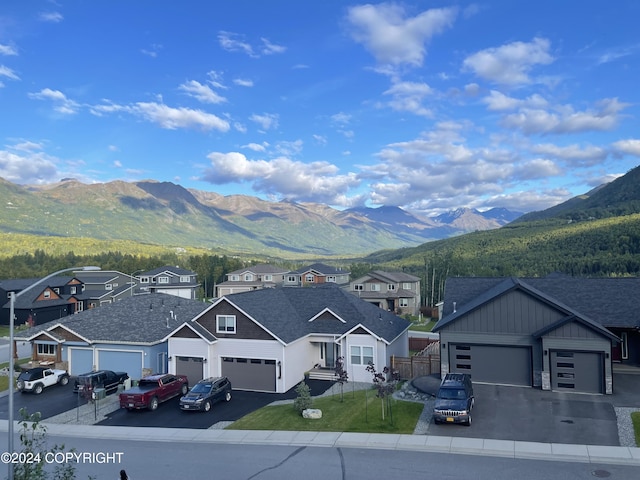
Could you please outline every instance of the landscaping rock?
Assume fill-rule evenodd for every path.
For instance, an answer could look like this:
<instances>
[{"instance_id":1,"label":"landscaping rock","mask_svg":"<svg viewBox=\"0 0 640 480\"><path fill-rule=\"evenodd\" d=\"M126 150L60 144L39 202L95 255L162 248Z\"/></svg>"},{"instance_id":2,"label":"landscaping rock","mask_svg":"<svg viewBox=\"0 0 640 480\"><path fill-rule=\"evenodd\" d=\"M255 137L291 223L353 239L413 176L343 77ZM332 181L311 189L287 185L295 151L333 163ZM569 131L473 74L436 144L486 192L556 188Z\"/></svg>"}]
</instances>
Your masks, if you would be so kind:
<instances>
[{"instance_id":1,"label":"landscaping rock","mask_svg":"<svg viewBox=\"0 0 640 480\"><path fill-rule=\"evenodd\" d=\"M322 418L322 411L319 409L304 409L302 413L303 418L308 419L318 419Z\"/></svg>"}]
</instances>

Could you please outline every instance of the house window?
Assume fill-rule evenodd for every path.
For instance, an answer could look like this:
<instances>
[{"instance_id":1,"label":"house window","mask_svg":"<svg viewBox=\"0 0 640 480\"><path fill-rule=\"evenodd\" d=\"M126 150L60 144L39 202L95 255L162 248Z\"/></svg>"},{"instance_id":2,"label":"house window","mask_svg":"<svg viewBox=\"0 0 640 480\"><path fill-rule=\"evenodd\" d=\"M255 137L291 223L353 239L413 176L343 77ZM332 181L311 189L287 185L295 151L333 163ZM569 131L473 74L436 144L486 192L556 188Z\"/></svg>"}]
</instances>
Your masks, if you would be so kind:
<instances>
[{"instance_id":1,"label":"house window","mask_svg":"<svg viewBox=\"0 0 640 480\"><path fill-rule=\"evenodd\" d=\"M273 280L273 276L271 275L264 275L263 278L264 281L271 281Z\"/></svg>"},{"instance_id":2,"label":"house window","mask_svg":"<svg viewBox=\"0 0 640 480\"><path fill-rule=\"evenodd\" d=\"M412 287L411 283L406 282L402 284L402 288L406 290L411 290L412 288Z\"/></svg>"},{"instance_id":3,"label":"house window","mask_svg":"<svg viewBox=\"0 0 640 480\"><path fill-rule=\"evenodd\" d=\"M380 291L380 284L375 283L371 283L373 284L370 284L370 291Z\"/></svg>"},{"instance_id":4,"label":"house window","mask_svg":"<svg viewBox=\"0 0 640 480\"><path fill-rule=\"evenodd\" d=\"M395 291L396 287L395 284L388 284L387 286L387 290L390 291Z\"/></svg>"},{"instance_id":5,"label":"house window","mask_svg":"<svg viewBox=\"0 0 640 480\"><path fill-rule=\"evenodd\" d=\"M624 359L628 359L628 349L627 336L627 332L621 332L620 336L621 342L621 358Z\"/></svg>"},{"instance_id":6,"label":"house window","mask_svg":"<svg viewBox=\"0 0 640 480\"><path fill-rule=\"evenodd\" d=\"M55 355L56 353L56 345L54 344L37 344L37 353L40 355Z\"/></svg>"},{"instance_id":7,"label":"house window","mask_svg":"<svg viewBox=\"0 0 640 480\"><path fill-rule=\"evenodd\" d=\"M336 281L336 277L334 276L327 276L326 279L327 282L330 282L335 283Z\"/></svg>"},{"instance_id":8,"label":"house window","mask_svg":"<svg viewBox=\"0 0 640 480\"><path fill-rule=\"evenodd\" d=\"M231 275L230 278L231 281L239 281L240 279L239 275Z\"/></svg>"},{"instance_id":9,"label":"house window","mask_svg":"<svg viewBox=\"0 0 640 480\"><path fill-rule=\"evenodd\" d=\"M108 292L109 291L113 290L113 288L112 284L105 284L105 288Z\"/></svg>"},{"instance_id":10,"label":"house window","mask_svg":"<svg viewBox=\"0 0 640 480\"><path fill-rule=\"evenodd\" d=\"M236 333L236 319L235 315L216 315L216 333Z\"/></svg>"},{"instance_id":11,"label":"house window","mask_svg":"<svg viewBox=\"0 0 640 480\"><path fill-rule=\"evenodd\" d=\"M76 313L80 312L84 310L84 306L83 302L77 302L75 305L75 309Z\"/></svg>"},{"instance_id":12,"label":"house window","mask_svg":"<svg viewBox=\"0 0 640 480\"><path fill-rule=\"evenodd\" d=\"M247 282L253 281L253 275L251 274L245 274L244 279Z\"/></svg>"},{"instance_id":13,"label":"house window","mask_svg":"<svg viewBox=\"0 0 640 480\"><path fill-rule=\"evenodd\" d=\"M149 283L149 277L140 277L140 283Z\"/></svg>"},{"instance_id":14,"label":"house window","mask_svg":"<svg viewBox=\"0 0 640 480\"><path fill-rule=\"evenodd\" d=\"M190 281L190 276L186 275L181 275L180 278L180 283L189 283Z\"/></svg>"},{"instance_id":15,"label":"house window","mask_svg":"<svg viewBox=\"0 0 640 480\"><path fill-rule=\"evenodd\" d=\"M355 284L354 283L353 288L356 291L360 291L364 290L364 288L363 284Z\"/></svg>"},{"instance_id":16,"label":"house window","mask_svg":"<svg viewBox=\"0 0 640 480\"><path fill-rule=\"evenodd\" d=\"M287 278L287 282L292 283L296 283L297 279L296 276L288 276Z\"/></svg>"},{"instance_id":17,"label":"house window","mask_svg":"<svg viewBox=\"0 0 640 480\"><path fill-rule=\"evenodd\" d=\"M59 288L55 287L57 288L53 288L53 290L56 294L60 294L60 292Z\"/></svg>"},{"instance_id":18,"label":"house window","mask_svg":"<svg viewBox=\"0 0 640 480\"><path fill-rule=\"evenodd\" d=\"M314 275L312 274L307 274L305 278L305 281L308 283L313 283L314 281Z\"/></svg>"},{"instance_id":19,"label":"house window","mask_svg":"<svg viewBox=\"0 0 640 480\"><path fill-rule=\"evenodd\" d=\"M400 298L399 301L399 306L402 307L408 307L409 305L409 299L407 298Z\"/></svg>"},{"instance_id":20,"label":"house window","mask_svg":"<svg viewBox=\"0 0 640 480\"><path fill-rule=\"evenodd\" d=\"M73 287L70 287L70 293L73 295L77 293L77 290L75 286L71 286Z\"/></svg>"},{"instance_id":21,"label":"house window","mask_svg":"<svg viewBox=\"0 0 640 480\"><path fill-rule=\"evenodd\" d=\"M168 284L169 282L169 278L165 276L161 276L163 277L158 277L158 283L161 284Z\"/></svg>"},{"instance_id":22,"label":"house window","mask_svg":"<svg viewBox=\"0 0 640 480\"><path fill-rule=\"evenodd\" d=\"M352 365L368 365L369 363L373 363L373 347L369 346L350 346L351 357L351 361Z\"/></svg>"},{"instance_id":23,"label":"house window","mask_svg":"<svg viewBox=\"0 0 640 480\"><path fill-rule=\"evenodd\" d=\"M50 298L51 294L50 296L51 292L49 290L45 290L43 293L44 298Z\"/></svg>"}]
</instances>

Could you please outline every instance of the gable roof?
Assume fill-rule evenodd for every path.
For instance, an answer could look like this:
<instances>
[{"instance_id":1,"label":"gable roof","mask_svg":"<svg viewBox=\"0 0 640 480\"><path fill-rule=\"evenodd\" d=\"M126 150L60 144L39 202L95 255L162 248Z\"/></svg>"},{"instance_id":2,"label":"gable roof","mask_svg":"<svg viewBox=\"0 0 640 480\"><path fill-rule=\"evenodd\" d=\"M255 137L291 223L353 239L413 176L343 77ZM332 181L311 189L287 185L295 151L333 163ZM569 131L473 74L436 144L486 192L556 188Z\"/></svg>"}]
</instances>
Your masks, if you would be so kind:
<instances>
[{"instance_id":1,"label":"gable roof","mask_svg":"<svg viewBox=\"0 0 640 480\"><path fill-rule=\"evenodd\" d=\"M373 333L388 344L409 328L411 322L360 299L336 286L330 285L307 287L292 287L256 290L221 297L240 309L268 331L285 343L289 343L311 334L325 334L341 336L360 325ZM317 316L329 311L335 317L335 321L327 321Z\"/></svg>"},{"instance_id":2,"label":"gable roof","mask_svg":"<svg viewBox=\"0 0 640 480\"><path fill-rule=\"evenodd\" d=\"M594 278L574 277L558 274L554 274L541 278L524 278L520 280L544 295L554 303L559 303L578 313L578 316L588 318L605 327L612 328L640 328L640 278ZM446 282L443 309L443 319L452 314L454 301L458 311L470 302L475 301L481 296L485 296L494 288L505 281L505 277L450 277Z\"/></svg>"},{"instance_id":3,"label":"gable roof","mask_svg":"<svg viewBox=\"0 0 640 480\"><path fill-rule=\"evenodd\" d=\"M136 277L142 277L146 276L153 277L166 273L171 274L175 276L188 275L193 276L197 273L177 266L164 266L143 272L139 273Z\"/></svg>"},{"instance_id":4,"label":"gable roof","mask_svg":"<svg viewBox=\"0 0 640 480\"><path fill-rule=\"evenodd\" d=\"M340 275L349 274L349 272L341 269L337 268L321 263L315 263L308 266L300 268L290 273L295 274L301 275L310 271L318 273L322 275Z\"/></svg>"},{"instance_id":5,"label":"gable roof","mask_svg":"<svg viewBox=\"0 0 640 480\"><path fill-rule=\"evenodd\" d=\"M116 302L88 310L31 328L16 335L17 340L28 340L40 332L53 330L56 326L61 325L70 332L93 343L150 344L160 343L168 333L186 321L191 320L210 305L203 302L160 293L145 294L147 295L127 297Z\"/></svg>"},{"instance_id":6,"label":"gable roof","mask_svg":"<svg viewBox=\"0 0 640 480\"><path fill-rule=\"evenodd\" d=\"M279 267L271 264L259 264L239 269L228 273L227 276L232 275L241 275L245 273L262 274L283 274L289 272L289 270L283 267Z\"/></svg>"},{"instance_id":7,"label":"gable roof","mask_svg":"<svg viewBox=\"0 0 640 480\"><path fill-rule=\"evenodd\" d=\"M367 274L373 278L377 278L388 283L417 282L420 281L420 278L403 272L391 272L376 270Z\"/></svg>"}]
</instances>

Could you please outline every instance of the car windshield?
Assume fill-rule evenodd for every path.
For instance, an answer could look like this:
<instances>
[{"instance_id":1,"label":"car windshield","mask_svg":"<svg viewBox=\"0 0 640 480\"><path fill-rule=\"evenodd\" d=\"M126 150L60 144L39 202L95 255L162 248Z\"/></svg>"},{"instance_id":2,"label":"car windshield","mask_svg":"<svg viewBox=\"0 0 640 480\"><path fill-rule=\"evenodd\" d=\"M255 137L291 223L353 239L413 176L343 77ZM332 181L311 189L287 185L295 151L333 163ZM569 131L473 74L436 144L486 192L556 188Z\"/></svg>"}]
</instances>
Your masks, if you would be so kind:
<instances>
[{"instance_id":1,"label":"car windshield","mask_svg":"<svg viewBox=\"0 0 640 480\"><path fill-rule=\"evenodd\" d=\"M192 388L191 393L207 394L211 391L212 385L210 384L197 384Z\"/></svg>"},{"instance_id":2,"label":"car windshield","mask_svg":"<svg viewBox=\"0 0 640 480\"><path fill-rule=\"evenodd\" d=\"M462 389L450 389L441 389L438 394L438 398L445 399L455 400L456 399L466 399L465 391Z\"/></svg>"}]
</instances>

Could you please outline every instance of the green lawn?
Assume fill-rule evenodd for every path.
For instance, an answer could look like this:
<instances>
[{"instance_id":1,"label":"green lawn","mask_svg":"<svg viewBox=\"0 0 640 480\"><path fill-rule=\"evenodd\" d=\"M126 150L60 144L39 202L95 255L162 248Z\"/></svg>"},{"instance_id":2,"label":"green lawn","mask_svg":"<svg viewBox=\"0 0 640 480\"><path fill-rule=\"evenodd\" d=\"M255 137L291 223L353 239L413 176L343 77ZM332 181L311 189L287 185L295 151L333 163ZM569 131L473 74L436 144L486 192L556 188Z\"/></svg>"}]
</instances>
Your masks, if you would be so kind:
<instances>
[{"instance_id":1,"label":"green lawn","mask_svg":"<svg viewBox=\"0 0 640 480\"><path fill-rule=\"evenodd\" d=\"M8 378L10 377L6 376L2 375L1 377L0 375L0 392L4 391L8 389ZM20 359L16 361L16 365L17 364L27 363L29 360L29 358L23 358L25 359ZM0 363L0 369L7 368L9 364L7 363L9 362L3 362L5 363Z\"/></svg>"},{"instance_id":2,"label":"green lawn","mask_svg":"<svg viewBox=\"0 0 640 480\"><path fill-rule=\"evenodd\" d=\"M631 417L634 429L636 446L640 446L640 412L632 412Z\"/></svg>"},{"instance_id":3,"label":"green lawn","mask_svg":"<svg viewBox=\"0 0 640 480\"><path fill-rule=\"evenodd\" d=\"M294 408L292 404L271 406L264 407L244 417L230 425L228 429L252 430L321 431L412 434L424 407L421 403L391 400L393 419L393 425L390 421L388 411L382 421L382 400L377 398L374 390L349 391L345 386L344 400L338 395L328 397L314 398L313 407L322 410L322 419L304 419Z\"/></svg>"},{"instance_id":4,"label":"green lawn","mask_svg":"<svg viewBox=\"0 0 640 480\"><path fill-rule=\"evenodd\" d=\"M433 328L437 322L436 320L430 320L430 321L424 324L420 324L416 323L412 324L409 329L413 331L430 332L431 332Z\"/></svg>"}]
</instances>

